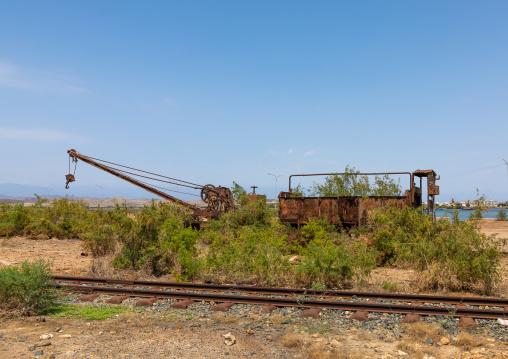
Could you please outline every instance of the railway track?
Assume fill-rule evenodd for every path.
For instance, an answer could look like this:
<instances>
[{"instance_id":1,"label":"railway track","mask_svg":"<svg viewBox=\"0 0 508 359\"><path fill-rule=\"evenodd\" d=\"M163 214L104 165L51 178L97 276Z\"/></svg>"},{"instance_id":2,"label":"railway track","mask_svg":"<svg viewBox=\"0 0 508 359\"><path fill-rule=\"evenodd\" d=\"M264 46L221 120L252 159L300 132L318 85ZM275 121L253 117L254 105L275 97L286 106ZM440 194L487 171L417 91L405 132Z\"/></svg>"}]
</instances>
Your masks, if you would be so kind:
<instances>
[{"instance_id":1,"label":"railway track","mask_svg":"<svg viewBox=\"0 0 508 359\"><path fill-rule=\"evenodd\" d=\"M343 291L280 288L249 286L184 283L149 281L137 281L82 277L53 276L52 287L65 291L80 292L85 294L80 300L87 301L95 299L100 295L111 295L107 302L117 304L128 298L134 297L145 298L137 303L138 306L151 305L160 299L180 300L170 305L175 308L184 309L189 305L197 301L221 303L212 307L211 311L226 311L236 304L253 304L261 306L260 310L268 313L277 307L297 307L307 309L301 313L301 317L318 317L322 308L334 310L344 310L357 312L350 319L368 320L367 314L373 312L406 314L406 322L418 321L420 315L450 315L459 318L459 324L475 326L474 318L493 319L508 319L508 299L498 298L420 295Z\"/></svg>"}]
</instances>

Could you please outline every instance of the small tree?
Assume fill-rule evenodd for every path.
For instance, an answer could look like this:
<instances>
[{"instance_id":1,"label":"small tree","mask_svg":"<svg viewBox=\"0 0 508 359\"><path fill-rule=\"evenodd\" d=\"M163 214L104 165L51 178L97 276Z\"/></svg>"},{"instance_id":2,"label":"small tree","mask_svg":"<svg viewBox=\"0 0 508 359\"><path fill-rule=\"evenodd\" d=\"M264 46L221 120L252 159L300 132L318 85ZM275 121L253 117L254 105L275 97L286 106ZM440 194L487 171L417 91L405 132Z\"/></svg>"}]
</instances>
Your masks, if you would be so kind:
<instances>
[{"instance_id":1,"label":"small tree","mask_svg":"<svg viewBox=\"0 0 508 359\"><path fill-rule=\"evenodd\" d=\"M469 218L473 220L478 220L483 218L483 213L487 213L488 211L488 205L487 207L486 202L487 196L486 198L485 194L480 195L480 192L478 188L476 189L477 193L477 199L475 200L476 204L476 205L472 213L471 213Z\"/></svg>"},{"instance_id":2,"label":"small tree","mask_svg":"<svg viewBox=\"0 0 508 359\"><path fill-rule=\"evenodd\" d=\"M302 187L301 184L298 184L296 187L291 190L291 197L296 198L300 198L304 197L304 194L305 188Z\"/></svg>"},{"instance_id":3,"label":"small tree","mask_svg":"<svg viewBox=\"0 0 508 359\"><path fill-rule=\"evenodd\" d=\"M247 206L250 202L247 192L244 188L235 182L233 180L233 184L232 193L236 203L237 203L241 206Z\"/></svg>"},{"instance_id":4,"label":"small tree","mask_svg":"<svg viewBox=\"0 0 508 359\"><path fill-rule=\"evenodd\" d=\"M382 176L375 176L373 185L369 181L369 177L365 175L359 175L360 172L347 164L343 175L330 175L325 178L325 183L322 185L316 182L313 183L310 190L313 196L327 197L350 196L367 196L371 195L378 196L396 196L402 194L402 189L400 183L396 183L394 179L390 178L386 174Z\"/></svg>"}]
</instances>

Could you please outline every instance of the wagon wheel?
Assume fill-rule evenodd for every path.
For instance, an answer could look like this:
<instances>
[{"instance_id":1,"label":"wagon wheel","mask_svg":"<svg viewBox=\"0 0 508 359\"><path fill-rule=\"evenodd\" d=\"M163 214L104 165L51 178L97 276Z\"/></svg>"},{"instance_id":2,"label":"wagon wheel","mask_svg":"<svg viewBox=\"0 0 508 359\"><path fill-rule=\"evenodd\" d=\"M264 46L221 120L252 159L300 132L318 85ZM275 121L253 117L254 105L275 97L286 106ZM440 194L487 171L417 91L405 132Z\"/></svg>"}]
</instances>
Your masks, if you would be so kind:
<instances>
[{"instance_id":1,"label":"wagon wheel","mask_svg":"<svg viewBox=\"0 0 508 359\"><path fill-rule=\"evenodd\" d=\"M208 203L210 199L214 194L214 192L211 192L215 190L215 186L211 185L212 184L208 184L204 186L203 187L201 191L201 199L206 203Z\"/></svg>"}]
</instances>

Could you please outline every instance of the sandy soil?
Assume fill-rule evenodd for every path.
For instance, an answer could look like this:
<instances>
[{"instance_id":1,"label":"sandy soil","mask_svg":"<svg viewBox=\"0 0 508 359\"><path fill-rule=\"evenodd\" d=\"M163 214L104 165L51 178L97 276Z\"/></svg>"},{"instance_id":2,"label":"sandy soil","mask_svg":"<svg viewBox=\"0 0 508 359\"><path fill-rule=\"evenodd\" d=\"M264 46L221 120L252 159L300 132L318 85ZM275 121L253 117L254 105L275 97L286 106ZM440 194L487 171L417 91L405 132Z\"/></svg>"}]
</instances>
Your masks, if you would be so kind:
<instances>
[{"instance_id":1,"label":"sandy soil","mask_svg":"<svg viewBox=\"0 0 508 359\"><path fill-rule=\"evenodd\" d=\"M175 317L168 319L150 315L148 311L129 317L123 315L102 321L88 321L46 317L44 322L34 317L23 318L17 317L0 319L0 358L33 358L39 349L43 351L41 358L90 358L94 357L111 358L153 358L158 357L181 358L308 358L330 358L334 357L374 358L423 357L422 351L412 356L400 356L398 351L404 343L399 340L385 339L374 339L368 332L334 332L334 328L324 332L319 329L325 325L318 320L314 320L308 324L284 325L267 317L252 317L241 319L224 317L219 326L210 324L210 318L201 318L185 321ZM77 276L86 276L91 274L92 259L84 253L80 240L32 240L20 237L0 241L0 266L20 263L24 260L38 258L51 259L53 273ZM487 338L483 346L467 351L452 344L432 349L432 356L439 358L508 358L508 345ZM396 282L400 291L408 288L412 272L395 268L378 268L368 283L371 288L379 288L385 282ZM482 230L488 234L497 233L502 237L508 238L508 222L482 221ZM230 332L236 337L237 343L227 347L222 336ZM287 337L300 332L301 339L297 345L288 344ZM268 326L264 329L257 329L250 333L245 330L246 326L257 323ZM55 336L50 340L39 340L40 334L51 333ZM504 264L508 270L508 261L505 257ZM51 345L32 348L47 343ZM251 320L246 325L245 320Z\"/></svg>"}]
</instances>

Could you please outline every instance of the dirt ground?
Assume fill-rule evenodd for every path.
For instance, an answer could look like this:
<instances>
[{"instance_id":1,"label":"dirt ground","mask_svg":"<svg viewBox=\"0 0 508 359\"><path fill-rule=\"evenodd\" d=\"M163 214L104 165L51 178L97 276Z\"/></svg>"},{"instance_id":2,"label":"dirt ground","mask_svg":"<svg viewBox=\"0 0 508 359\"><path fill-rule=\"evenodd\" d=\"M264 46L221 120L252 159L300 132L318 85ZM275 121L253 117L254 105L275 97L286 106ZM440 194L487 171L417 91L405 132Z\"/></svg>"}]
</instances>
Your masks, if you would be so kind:
<instances>
[{"instance_id":1,"label":"dirt ground","mask_svg":"<svg viewBox=\"0 0 508 359\"><path fill-rule=\"evenodd\" d=\"M362 330L337 331L335 327L321 330L326 325L318 319L307 323L286 325L270 317L251 314L241 318L225 315L221 318L198 318L184 321L178 316L160 317L147 310L140 313L124 315L101 321L91 321L46 317L0 317L0 358L154 358L158 357L177 358L395 358L508 358L508 344L476 333L482 340L478 347L462 346L452 343L438 347L405 339L375 338ZM87 276L92 274L92 258L85 253L79 240L32 240L20 237L0 240L0 267L38 258L52 260L52 271L56 274L66 274L74 276ZM395 268L379 268L373 274L367 285L369 290L379 288L385 282L398 283L398 290L407 290L412 272ZM508 222L483 220L481 229L487 234L497 233L501 237L508 238ZM229 346L224 343L224 336L228 332L236 337L236 344ZM50 332L54 338L43 341L40 336ZM503 263L508 270L508 259L504 258ZM504 295L508 294L503 286Z\"/></svg>"}]
</instances>

